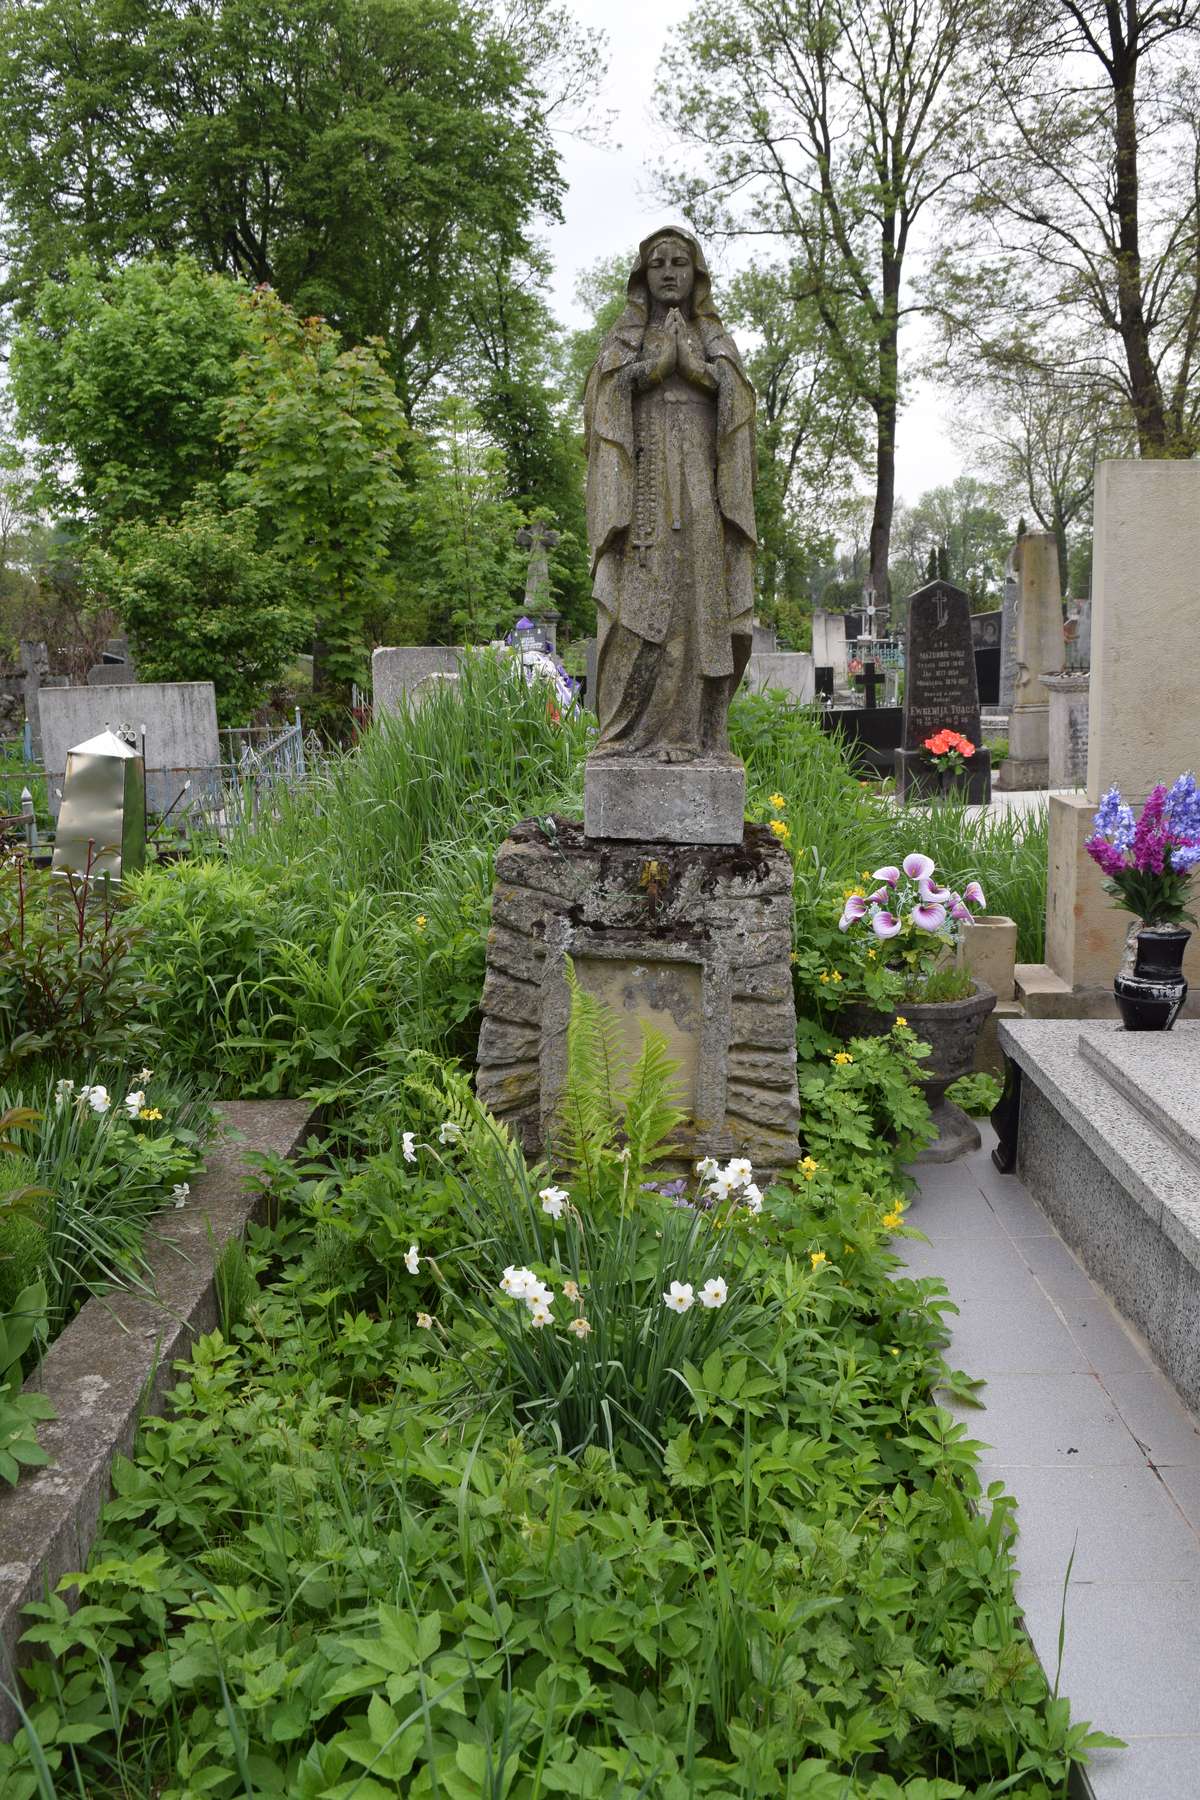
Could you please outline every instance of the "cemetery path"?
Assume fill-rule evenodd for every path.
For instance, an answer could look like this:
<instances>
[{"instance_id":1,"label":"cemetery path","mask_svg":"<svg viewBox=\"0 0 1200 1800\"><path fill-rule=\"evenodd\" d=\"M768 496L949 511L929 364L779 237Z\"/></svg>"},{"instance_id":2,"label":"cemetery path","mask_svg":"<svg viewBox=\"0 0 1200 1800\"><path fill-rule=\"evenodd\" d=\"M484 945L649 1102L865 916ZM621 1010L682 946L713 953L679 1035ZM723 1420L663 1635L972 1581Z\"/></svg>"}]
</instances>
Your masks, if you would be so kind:
<instances>
[{"instance_id":1,"label":"cemetery path","mask_svg":"<svg viewBox=\"0 0 1200 1800\"><path fill-rule=\"evenodd\" d=\"M1098 1289L1016 1176L1000 1176L989 1159L995 1135L985 1125L983 1149L951 1165L925 1167L907 1221L930 1241L900 1240L895 1247L912 1276L940 1276L960 1311L950 1317L949 1364L986 1381L979 1394L984 1409L954 1406L972 1436L989 1446L981 1453L982 1480L1001 1479L1018 1500L1018 1597L1035 1647L1053 1683L1058 1657L1058 1630L1069 1560L1061 1689L1076 1717L1127 1740L1128 1750L1099 1752L1088 1772L1095 1800L1198 1800L1200 1776L1200 1426L1103 1292Z\"/></svg>"}]
</instances>

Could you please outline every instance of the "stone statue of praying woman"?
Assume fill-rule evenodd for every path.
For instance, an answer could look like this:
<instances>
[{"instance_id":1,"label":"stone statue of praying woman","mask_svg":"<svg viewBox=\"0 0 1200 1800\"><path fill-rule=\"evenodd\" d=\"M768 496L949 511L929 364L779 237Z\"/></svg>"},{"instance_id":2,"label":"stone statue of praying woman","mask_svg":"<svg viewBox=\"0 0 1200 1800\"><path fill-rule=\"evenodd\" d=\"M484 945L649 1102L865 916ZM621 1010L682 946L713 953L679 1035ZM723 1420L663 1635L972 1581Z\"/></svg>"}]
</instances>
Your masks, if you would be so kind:
<instances>
[{"instance_id":1,"label":"stone statue of praying woman","mask_svg":"<svg viewBox=\"0 0 1200 1800\"><path fill-rule=\"evenodd\" d=\"M710 278L700 246L689 233L671 226L644 240L628 282L626 308L606 336L584 392L588 531L597 611L597 756L627 755L670 762L731 761L727 733L728 706L744 672L752 643L754 524L754 396L734 344L712 304Z\"/></svg>"}]
</instances>

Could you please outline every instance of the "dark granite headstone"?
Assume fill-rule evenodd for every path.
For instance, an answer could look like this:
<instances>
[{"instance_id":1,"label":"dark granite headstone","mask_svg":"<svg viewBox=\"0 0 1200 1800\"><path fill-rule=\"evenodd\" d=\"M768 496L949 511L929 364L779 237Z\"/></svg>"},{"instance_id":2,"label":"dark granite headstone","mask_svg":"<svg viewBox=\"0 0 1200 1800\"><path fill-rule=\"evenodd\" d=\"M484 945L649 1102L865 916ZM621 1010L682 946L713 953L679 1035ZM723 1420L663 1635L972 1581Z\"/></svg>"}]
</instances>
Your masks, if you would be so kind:
<instances>
[{"instance_id":1,"label":"dark granite headstone","mask_svg":"<svg viewBox=\"0 0 1200 1800\"><path fill-rule=\"evenodd\" d=\"M864 686L864 707L869 710L875 710L877 703L877 688L881 685L878 675L875 661L868 659L864 664L863 676Z\"/></svg>"},{"instance_id":2,"label":"dark granite headstone","mask_svg":"<svg viewBox=\"0 0 1200 1800\"><path fill-rule=\"evenodd\" d=\"M902 745L895 758L898 796L903 799L924 799L942 791L942 780L922 747L926 739L944 728L963 734L979 747L981 739L980 709L969 603L966 593L940 578L917 591L909 600ZM971 803L986 803L990 798L990 754L978 747L958 785Z\"/></svg>"},{"instance_id":3,"label":"dark granite headstone","mask_svg":"<svg viewBox=\"0 0 1200 1800\"><path fill-rule=\"evenodd\" d=\"M816 665L814 671L814 682L815 694L819 697L831 702L834 696L835 672L832 665Z\"/></svg>"}]
</instances>

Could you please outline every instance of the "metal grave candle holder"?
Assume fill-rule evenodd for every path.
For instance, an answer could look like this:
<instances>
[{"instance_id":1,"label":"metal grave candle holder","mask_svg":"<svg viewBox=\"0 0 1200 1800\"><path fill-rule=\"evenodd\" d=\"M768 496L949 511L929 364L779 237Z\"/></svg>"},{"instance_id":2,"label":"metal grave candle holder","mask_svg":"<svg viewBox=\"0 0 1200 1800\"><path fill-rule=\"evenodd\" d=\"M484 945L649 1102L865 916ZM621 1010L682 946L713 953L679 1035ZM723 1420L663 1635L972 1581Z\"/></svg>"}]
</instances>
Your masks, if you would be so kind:
<instances>
[{"instance_id":1,"label":"metal grave candle holder","mask_svg":"<svg viewBox=\"0 0 1200 1800\"><path fill-rule=\"evenodd\" d=\"M53 871L110 876L117 880L144 867L146 843L145 773L143 755L108 730L68 751L52 864Z\"/></svg>"}]
</instances>

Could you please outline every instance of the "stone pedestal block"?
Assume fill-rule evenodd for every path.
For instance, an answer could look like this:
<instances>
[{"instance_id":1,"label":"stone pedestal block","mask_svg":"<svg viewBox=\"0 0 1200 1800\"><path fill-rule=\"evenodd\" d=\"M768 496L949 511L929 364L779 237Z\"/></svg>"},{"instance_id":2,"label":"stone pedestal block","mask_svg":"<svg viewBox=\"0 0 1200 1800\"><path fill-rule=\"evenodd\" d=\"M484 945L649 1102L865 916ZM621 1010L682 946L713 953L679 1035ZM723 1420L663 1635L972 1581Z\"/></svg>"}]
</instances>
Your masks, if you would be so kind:
<instances>
[{"instance_id":1,"label":"stone pedestal block","mask_svg":"<svg viewBox=\"0 0 1200 1800\"><path fill-rule=\"evenodd\" d=\"M958 965L992 989L999 1002L1010 1001L1015 994L1014 975L1018 929L1015 921L1005 915L980 914L973 917L971 924L963 926L959 940L957 958Z\"/></svg>"},{"instance_id":2,"label":"stone pedestal block","mask_svg":"<svg viewBox=\"0 0 1200 1800\"><path fill-rule=\"evenodd\" d=\"M1046 788L1049 784L1049 702L1039 705L1024 704L1014 709L1009 720L1009 750L995 777L995 787L1007 791Z\"/></svg>"},{"instance_id":3,"label":"stone pedestal block","mask_svg":"<svg viewBox=\"0 0 1200 1800\"><path fill-rule=\"evenodd\" d=\"M790 966L793 875L790 858L765 827L747 825L743 841L725 848L593 841L575 823L558 820L551 840L533 820L520 824L498 852L476 1088L482 1101L536 1154L553 1145L555 1119L565 1078L569 997L564 968L570 957L581 985L607 1002L619 1021L629 1063L640 1049L642 1021L663 1032L678 1068L678 1100L689 1116L677 1136L684 1157L745 1155L763 1169L784 1167L796 1159L799 1118L795 1054L795 1017Z\"/></svg>"},{"instance_id":4,"label":"stone pedestal block","mask_svg":"<svg viewBox=\"0 0 1200 1800\"><path fill-rule=\"evenodd\" d=\"M584 828L588 838L691 845L737 845L742 842L745 807L745 769L740 760L707 758L687 763L667 763L652 759L592 756L586 764L584 783Z\"/></svg>"},{"instance_id":5,"label":"stone pedestal block","mask_svg":"<svg viewBox=\"0 0 1200 1800\"><path fill-rule=\"evenodd\" d=\"M1089 727L1090 675L1085 671L1042 676L1042 684L1049 694L1049 784L1051 788L1082 788L1086 783Z\"/></svg>"}]
</instances>

